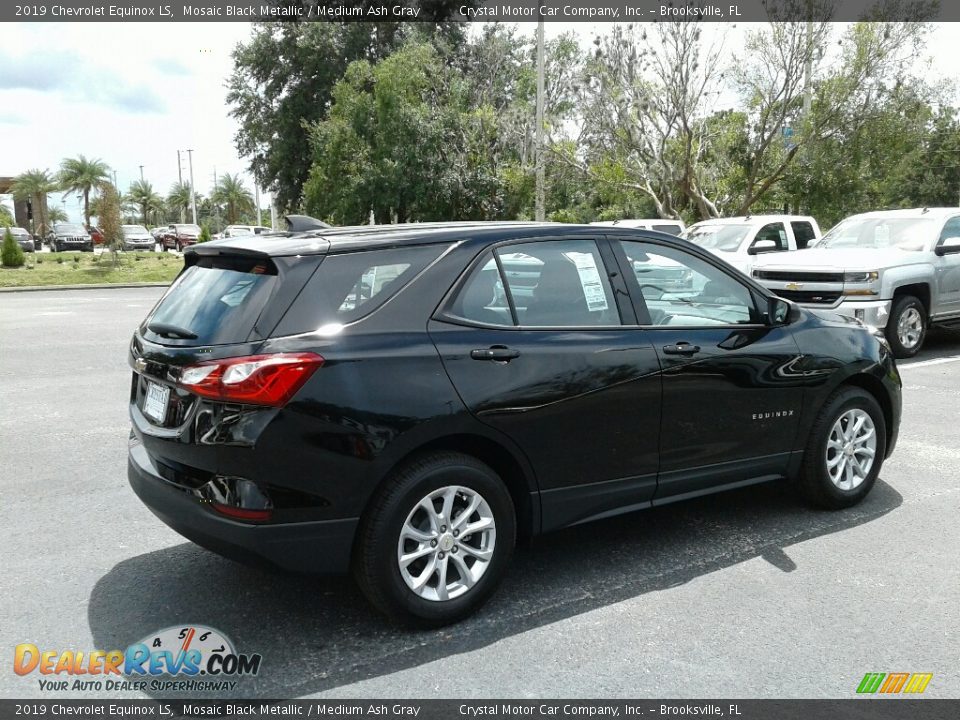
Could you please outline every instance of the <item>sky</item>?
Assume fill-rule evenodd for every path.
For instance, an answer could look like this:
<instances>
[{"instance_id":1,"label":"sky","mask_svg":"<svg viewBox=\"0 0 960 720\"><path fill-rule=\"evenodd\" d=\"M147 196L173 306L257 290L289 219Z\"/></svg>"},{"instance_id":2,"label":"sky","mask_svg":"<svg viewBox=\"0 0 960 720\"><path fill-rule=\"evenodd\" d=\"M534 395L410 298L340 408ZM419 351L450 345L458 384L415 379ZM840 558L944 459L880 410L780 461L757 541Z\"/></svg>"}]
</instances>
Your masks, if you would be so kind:
<instances>
[{"instance_id":1,"label":"sky","mask_svg":"<svg viewBox=\"0 0 960 720\"><path fill-rule=\"evenodd\" d=\"M61 159L83 155L102 159L115 170L121 191L142 175L163 196L178 179L177 150L193 149L193 175L198 192L208 195L216 174L241 173L252 190L253 182L235 148L236 121L227 114L225 81L232 69L231 50L250 36L250 24L236 23L86 23L0 24L0 176L12 176L32 168L58 169ZM960 78L960 23L938 23L917 66L926 74L948 78ZM583 23L546 23L547 39L563 32L573 32L586 44L610 25ZM707 25L707 33L724 32L725 51L734 55L742 45L746 26ZM78 197L54 194L49 202L61 202L73 221L83 219ZM189 180L188 156L181 152L181 172ZM521 31L532 35L536 24L519 22ZM261 193L261 205L269 205L269 193ZM11 207L10 197L0 196L0 201Z\"/></svg>"}]
</instances>

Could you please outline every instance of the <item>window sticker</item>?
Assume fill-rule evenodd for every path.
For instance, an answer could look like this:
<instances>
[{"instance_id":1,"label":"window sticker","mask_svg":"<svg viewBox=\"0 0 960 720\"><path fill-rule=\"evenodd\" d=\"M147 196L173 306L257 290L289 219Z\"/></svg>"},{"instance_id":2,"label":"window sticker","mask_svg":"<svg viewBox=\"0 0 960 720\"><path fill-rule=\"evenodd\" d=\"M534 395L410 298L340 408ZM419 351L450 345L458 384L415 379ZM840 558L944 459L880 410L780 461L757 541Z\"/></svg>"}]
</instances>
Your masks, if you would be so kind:
<instances>
[{"instance_id":1,"label":"window sticker","mask_svg":"<svg viewBox=\"0 0 960 720\"><path fill-rule=\"evenodd\" d=\"M595 259L592 253L570 252L565 254L576 266L588 308L591 312L608 310L608 304Z\"/></svg>"}]
</instances>

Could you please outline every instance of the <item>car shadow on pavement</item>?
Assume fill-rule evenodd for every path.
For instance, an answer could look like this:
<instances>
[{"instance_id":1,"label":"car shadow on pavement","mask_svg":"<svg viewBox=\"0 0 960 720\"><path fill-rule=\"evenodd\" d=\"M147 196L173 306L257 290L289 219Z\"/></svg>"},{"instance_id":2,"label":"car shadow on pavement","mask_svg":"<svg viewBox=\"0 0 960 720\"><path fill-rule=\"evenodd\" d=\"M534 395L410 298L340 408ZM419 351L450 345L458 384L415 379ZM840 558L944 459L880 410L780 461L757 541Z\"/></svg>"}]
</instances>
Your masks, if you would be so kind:
<instances>
[{"instance_id":1,"label":"car shadow on pavement","mask_svg":"<svg viewBox=\"0 0 960 720\"><path fill-rule=\"evenodd\" d=\"M539 537L530 546L519 548L501 589L478 614L457 625L427 632L395 627L372 610L349 578L318 578L270 573L230 562L187 542L121 562L97 582L89 600L88 618L97 649L123 649L154 631L174 625L201 624L218 629L232 639L239 653L262 653L263 663L258 677L241 679L231 696L253 698L296 698L410 668L483 647L519 633L615 603L679 585L699 577L759 557L787 574L797 568L789 553L789 546L871 522L899 507L903 498L890 486L879 480L868 498L857 507L840 512L815 511L800 504L785 483L762 485L579 526ZM147 693L157 697L177 697L168 693Z\"/></svg>"}]
</instances>

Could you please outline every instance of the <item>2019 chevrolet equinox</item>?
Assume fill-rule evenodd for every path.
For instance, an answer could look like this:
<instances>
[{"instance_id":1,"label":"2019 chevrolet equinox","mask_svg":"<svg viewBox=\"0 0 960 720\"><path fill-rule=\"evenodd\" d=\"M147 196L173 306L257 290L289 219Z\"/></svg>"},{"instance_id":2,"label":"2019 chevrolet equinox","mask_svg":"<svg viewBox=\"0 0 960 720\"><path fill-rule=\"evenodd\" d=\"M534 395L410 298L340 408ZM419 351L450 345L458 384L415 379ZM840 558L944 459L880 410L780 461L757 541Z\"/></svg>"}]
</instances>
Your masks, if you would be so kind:
<instances>
[{"instance_id":1,"label":"2019 chevrolet equinox","mask_svg":"<svg viewBox=\"0 0 960 720\"><path fill-rule=\"evenodd\" d=\"M489 598L506 571L516 539L603 517L774 479L791 479L807 499L826 508L850 507L868 494L896 441L901 410L901 383L891 352L882 338L856 320L800 307L780 298L707 252L668 234L611 227L524 223L446 223L322 229L277 238L238 237L187 248L184 269L136 331L129 346L131 435L127 476L135 492L158 517L187 538L224 556L310 572L352 572L374 606L398 619L431 625L457 621Z\"/></svg>"}]
</instances>

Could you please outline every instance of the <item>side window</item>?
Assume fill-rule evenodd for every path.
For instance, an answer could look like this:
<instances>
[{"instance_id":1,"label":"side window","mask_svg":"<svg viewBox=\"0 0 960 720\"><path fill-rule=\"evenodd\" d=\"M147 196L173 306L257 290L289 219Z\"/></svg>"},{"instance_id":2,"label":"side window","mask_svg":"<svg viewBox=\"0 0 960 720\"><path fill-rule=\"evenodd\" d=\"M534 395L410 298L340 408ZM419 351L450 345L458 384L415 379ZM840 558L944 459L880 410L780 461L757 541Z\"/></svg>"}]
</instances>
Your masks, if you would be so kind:
<instances>
[{"instance_id":1,"label":"side window","mask_svg":"<svg viewBox=\"0 0 960 720\"><path fill-rule=\"evenodd\" d=\"M617 325L621 323L607 275L596 244L593 240L565 240L527 243L501 247L497 252L515 308L516 315L520 326L569 327Z\"/></svg>"},{"instance_id":2,"label":"side window","mask_svg":"<svg viewBox=\"0 0 960 720\"><path fill-rule=\"evenodd\" d=\"M797 249L805 249L810 241L815 239L816 236L811 223L806 221L792 221L791 226L796 241Z\"/></svg>"},{"instance_id":3,"label":"side window","mask_svg":"<svg viewBox=\"0 0 960 720\"><path fill-rule=\"evenodd\" d=\"M621 245L634 272L653 325L678 326L700 326L750 324L761 322L760 316L749 288L725 272L694 256L673 248L635 241L621 241Z\"/></svg>"},{"instance_id":4,"label":"side window","mask_svg":"<svg viewBox=\"0 0 960 720\"><path fill-rule=\"evenodd\" d=\"M938 241L938 245L948 238L960 237L960 216L956 216L949 219L946 223L941 233Z\"/></svg>"},{"instance_id":5,"label":"side window","mask_svg":"<svg viewBox=\"0 0 960 720\"><path fill-rule=\"evenodd\" d=\"M776 223L770 223L762 227L757 233L751 247L755 246L759 242L765 240L771 240L777 244L777 251L786 251L788 247L786 231L783 223L778 222Z\"/></svg>"},{"instance_id":6,"label":"side window","mask_svg":"<svg viewBox=\"0 0 960 720\"><path fill-rule=\"evenodd\" d=\"M456 297L450 309L451 314L464 319L479 323L503 326L513 326L513 319L507 302L502 278L496 262L489 251L476 266Z\"/></svg>"}]
</instances>

